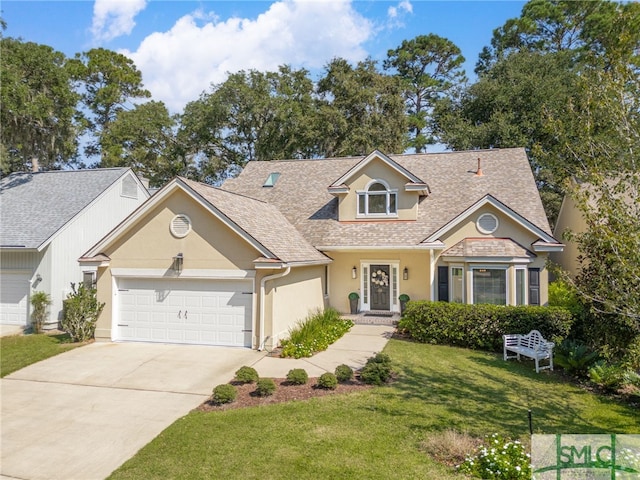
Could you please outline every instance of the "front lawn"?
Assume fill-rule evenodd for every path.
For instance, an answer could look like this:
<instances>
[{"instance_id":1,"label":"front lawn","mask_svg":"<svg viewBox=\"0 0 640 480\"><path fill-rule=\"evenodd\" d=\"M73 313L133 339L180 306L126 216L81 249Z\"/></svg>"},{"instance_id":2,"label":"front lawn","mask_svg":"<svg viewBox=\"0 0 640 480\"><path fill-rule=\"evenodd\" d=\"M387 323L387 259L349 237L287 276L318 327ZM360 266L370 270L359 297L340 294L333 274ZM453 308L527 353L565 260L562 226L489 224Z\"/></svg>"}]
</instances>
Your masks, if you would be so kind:
<instances>
[{"instance_id":1,"label":"front lawn","mask_svg":"<svg viewBox=\"0 0 640 480\"><path fill-rule=\"evenodd\" d=\"M394 362L399 377L392 384L357 393L268 406L206 413L195 411L174 423L112 475L112 479L184 478L301 479L332 478L348 479L463 478L449 468L434 462L422 449L421 445L441 432L452 428L478 437L495 432L524 440L528 438L528 408L533 412L535 433L637 433L640 429L640 415L632 408L592 394L547 373L536 374L531 363L504 362L499 355L444 346L427 345L392 339L384 350Z\"/></svg>"},{"instance_id":2,"label":"front lawn","mask_svg":"<svg viewBox=\"0 0 640 480\"><path fill-rule=\"evenodd\" d=\"M0 377L3 377L11 373L29 365L82 345L79 343L72 343L68 335L64 334L46 335L48 334L32 334L30 335L19 335L3 337L0 338Z\"/></svg>"}]
</instances>

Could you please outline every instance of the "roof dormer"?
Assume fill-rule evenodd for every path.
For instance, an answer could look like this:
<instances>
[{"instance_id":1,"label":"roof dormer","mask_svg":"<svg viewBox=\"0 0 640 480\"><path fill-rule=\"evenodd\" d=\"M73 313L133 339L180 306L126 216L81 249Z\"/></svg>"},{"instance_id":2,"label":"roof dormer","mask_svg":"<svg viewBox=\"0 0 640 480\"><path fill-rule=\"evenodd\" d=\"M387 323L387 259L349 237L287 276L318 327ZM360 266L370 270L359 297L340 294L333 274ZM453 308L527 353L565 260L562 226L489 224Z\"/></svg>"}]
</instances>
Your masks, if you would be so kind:
<instances>
[{"instance_id":1,"label":"roof dormer","mask_svg":"<svg viewBox=\"0 0 640 480\"><path fill-rule=\"evenodd\" d=\"M404 190L408 192L418 192L422 195L428 195L429 191L428 185L422 180L398 163L379 151L375 150L356 164L328 187L329 193L336 195L344 194L349 192L353 178L358 176L367 166L376 161L381 162L387 166L392 171L394 171L405 178Z\"/></svg>"},{"instance_id":2,"label":"roof dormer","mask_svg":"<svg viewBox=\"0 0 640 480\"><path fill-rule=\"evenodd\" d=\"M426 183L403 166L380 152L376 150L358 162L328 187L328 192L339 198L339 221L394 220L416 220L419 197L428 194L428 187Z\"/></svg>"}]
</instances>

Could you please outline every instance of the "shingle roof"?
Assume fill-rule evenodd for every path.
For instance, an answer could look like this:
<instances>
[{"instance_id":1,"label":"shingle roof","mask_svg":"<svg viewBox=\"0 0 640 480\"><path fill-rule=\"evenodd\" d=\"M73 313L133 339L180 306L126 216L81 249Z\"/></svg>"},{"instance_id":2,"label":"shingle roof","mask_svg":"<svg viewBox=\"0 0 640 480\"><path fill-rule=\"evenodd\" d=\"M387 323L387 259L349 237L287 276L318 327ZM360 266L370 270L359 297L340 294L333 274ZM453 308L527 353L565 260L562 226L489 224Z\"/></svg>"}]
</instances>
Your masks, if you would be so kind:
<instances>
[{"instance_id":1,"label":"shingle roof","mask_svg":"<svg viewBox=\"0 0 640 480\"><path fill-rule=\"evenodd\" d=\"M284 215L304 236L313 246L401 246L416 245L453 219L461 212L489 194L551 236L550 229L524 149L514 148L428 154L389 155L389 157L428 184L431 192L429 196L420 198L417 221L338 222L338 199L328 192L327 187L364 158L355 157L309 160L293 160L262 162L250 162L236 179L226 181L221 188L262 200L276 206ZM281 173L274 187L265 188L261 185L272 171ZM482 162L483 176L475 176L478 157Z\"/></svg>"},{"instance_id":2,"label":"shingle roof","mask_svg":"<svg viewBox=\"0 0 640 480\"><path fill-rule=\"evenodd\" d=\"M102 169L36 172L38 173L14 173L0 180L0 216L2 227L0 231L0 247L38 248L94 200L128 170L128 168Z\"/></svg>"},{"instance_id":3,"label":"shingle roof","mask_svg":"<svg viewBox=\"0 0 640 480\"><path fill-rule=\"evenodd\" d=\"M500 238L466 238L443 252L442 256L467 257L517 257L532 258L537 256L516 242L510 239Z\"/></svg>"},{"instance_id":4,"label":"shingle roof","mask_svg":"<svg viewBox=\"0 0 640 480\"><path fill-rule=\"evenodd\" d=\"M254 239L280 260L287 263L329 263L331 260L317 250L293 227L276 207L258 200L200 183L181 178L180 180L203 198L230 220Z\"/></svg>"}]
</instances>

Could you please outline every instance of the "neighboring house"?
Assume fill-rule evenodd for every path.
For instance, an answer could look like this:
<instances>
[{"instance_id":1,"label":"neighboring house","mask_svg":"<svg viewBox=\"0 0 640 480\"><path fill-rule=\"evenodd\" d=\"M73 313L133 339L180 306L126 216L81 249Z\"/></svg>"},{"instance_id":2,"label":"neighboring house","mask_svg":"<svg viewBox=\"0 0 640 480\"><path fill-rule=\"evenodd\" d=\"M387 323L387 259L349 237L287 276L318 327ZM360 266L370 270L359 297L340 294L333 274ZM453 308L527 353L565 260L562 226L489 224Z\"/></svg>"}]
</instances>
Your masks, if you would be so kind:
<instances>
[{"instance_id":1,"label":"neighboring house","mask_svg":"<svg viewBox=\"0 0 640 480\"><path fill-rule=\"evenodd\" d=\"M71 290L71 283L92 282L90 274L84 275L76 259L149 197L145 187L129 168L106 169L14 173L0 180L0 323L23 326L30 325L30 297L34 291L44 291L50 295L52 302L45 328L55 328L62 317L63 301Z\"/></svg>"},{"instance_id":2,"label":"neighboring house","mask_svg":"<svg viewBox=\"0 0 640 480\"><path fill-rule=\"evenodd\" d=\"M550 255L550 260L561 267L574 279L580 269L580 263L578 259L580 254L578 244L574 241L563 238L566 231L570 231L574 233L582 233L586 231L587 227L586 222L574 199L567 195L563 199L562 203L554 229L554 236L564 240L565 248L560 252L555 252Z\"/></svg>"},{"instance_id":3,"label":"neighboring house","mask_svg":"<svg viewBox=\"0 0 640 480\"><path fill-rule=\"evenodd\" d=\"M570 277L575 278L582 268L579 259L581 252L577 242L573 240L564 238L568 232L578 234L586 232L588 228L583 212L570 194L565 194L554 229L554 237L564 240L565 248L559 252L555 252L550 255L550 260L559 266L568 273ZM638 212L638 194L633 195L631 190L621 194L614 191L619 182L618 178L607 181L607 185L614 197L622 199L633 211ZM593 210L598 208L597 202L598 192L591 184L578 181L574 179L572 183L573 188L578 187L580 191L589 195L588 207ZM639 181L636 176L635 181ZM635 210L632 205L636 205Z\"/></svg>"},{"instance_id":4,"label":"neighboring house","mask_svg":"<svg viewBox=\"0 0 640 480\"><path fill-rule=\"evenodd\" d=\"M108 303L99 320L95 337L105 339L192 343L271 348L287 335L290 328L314 309L331 306L345 313L349 310L348 293L358 291L360 311L399 312L399 294L408 294L413 300L439 300L469 303L523 304L546 305L548 272L545 267L548 252L560 251L564 246L552 236L524 149L499 149L439 154L387 155L376 151L365 157L259 162L250 162L237 178L226 181L221 189L178 178L174 180L84 255L80 263L97 272L99 300Z\"/></svg>"}]
</instances>

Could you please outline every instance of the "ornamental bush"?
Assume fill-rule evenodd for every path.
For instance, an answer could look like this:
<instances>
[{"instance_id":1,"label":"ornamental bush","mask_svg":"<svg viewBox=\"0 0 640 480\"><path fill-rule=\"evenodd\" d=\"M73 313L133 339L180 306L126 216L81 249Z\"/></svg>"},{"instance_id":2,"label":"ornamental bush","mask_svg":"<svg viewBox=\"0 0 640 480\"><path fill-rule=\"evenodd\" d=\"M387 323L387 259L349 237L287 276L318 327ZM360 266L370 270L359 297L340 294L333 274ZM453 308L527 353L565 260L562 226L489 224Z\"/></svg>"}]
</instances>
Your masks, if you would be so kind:
<instances>
[{"instance_id":1,"label":"ornamental bush","mask_svg":"<svg viewBox=\"0 0 640 480\"><path fill-rule=\"evenodd\" d=\"M335 371L335 375L339 383L341 383L350 381L353 377L353 370L349 366L345 364L341 364L336 367Z\"/></svg>"},{"instance_id":2,"label":"ornamental bush","mask_svg":"<svg viewBox=\"0 0 640 480\"><path fill-rule=\"evenodd\" d=\"M409 303L403 317L397 327L419 342L450 345L490 351L502 351L503 343L502 335L516 333L525 334L534 329L539 331L545 338L558 344L568 336L572 323L572 315L567 309L557 307L521 306L509 306L482 304L475 305L441 302L415 301Z\"/></svg>"},{"instance_id":3,"label":"ornamental bush","mask_svg":"<svg viewBox=\"0 0 640 480\"><path fill-rule=\"evenodd\" d=\"M341 318L339 312L332 308L328 308L323 311L318 310L310 315L303 321L298 323L294 328L289 331L289 339L284 340L280 343L282 348L281 356L294 358L311 357L314 353L325 350L333 343L344 335L355 324L350 320Z\"/></svg>"},{"instance_id":4,"label":"ornamental bush","mask_svg":"<svg viewBox=\"0 0 640 480\"><path fill-rule=\"evenodd\" d=\"M258 381L259 377L257 371L253 368L248 366L244 366L235 372L235 381L242 383L253 383Z\"/></svg>"},{"instance_id":5,"label":"ornamental bush","mask_svg":"<svg viewBox=\"0 0 640 480\"><path fill-rule=\"evenodd\" d=\"M317 386L320 388L333 390L337 388L338 381L335 375L329 372L326 372L319 377L317 381Z\"/></svg>"},{"instance_id":6,"label":"ornamental bush","mask_svg":"<svg viewBox=\"0 0 640 480\"><path fill-rule=\"evenodd\" d=\"M367 362L360 372L360 378L364 383L376 385L382 385L390 379L393 373L389 355L380 352L367 360Z\"/></svg>"},{"instance_id":7,"label":"ornamental bush","mask_svg":"<svg viewBox=\"0 0 640 480\"><path fill-rule=\"evenodd\" d=\"M31 295L31 304L33 308L31 313L33 333L37 334L41 333L47 317L48 315L48 308L51 304L51 297L46 292L38 291Z\"/></svg>"},{"instance_id":8,"label":"ornamental bush","mask_svg":"<svg viewBox=\"0 0 640 480\"><path fill-rule=\"evenodd\" d=\"M211 399L213 403L220 404L224 404L233 402L237 397L237 391L234 385L228 384L223 384L216 386L213 390L212 398Z\"/></svg>"},{"instance_id":9,"label":"ornamental bush","mask_svg":"<svg viewBox=\"0 0 640 480\"><path fill-rule=\"evenodd\" d=\"M257 380L256 389L256 394L261 397L265 397L270 396L274 393L276 389L276 385L273 379L269 378L261 378Z\"/></svg>"},{"instance_id":10,"label":"ornamental bush","mask_svg":"<svg viewBox=\"0 0 640 480\"><path fill-rule=\"evenodd\" d=\"M287 373L286 378L289 383L296 385L302 385L306 384L308 380L308 374L304 369L298 368L296 369L292 369Z\"/></svg>"},{"instance_id":11,"label":"ornamental bush","mask_svg":"<svg viewBox=\"0 0 640 480\"><path fill-rule=\"evenodd\" d=\"M503 480L529 480L531 476L530 456L519 441L509 441L496 433L487 438L486 444L478 448L474 455L468 456L462 464L457 467L460 472L477 478Z\"/></svg>"},{"instance_id":12,"label":"ornamental bush","mask_svg":"<svg viewBox=\"0 0 640 480\"><path fill-rule=\"evenodd\" d=\"M69 334L73 342L83 342L89 340L94 337L97 320L105 304L97 301L96 288L88 288L81 282L76 290L75 283L71 283L72 293L68 294L66 299L63 303L63 319L61 322L61 326L64 331Z\"/></svg>"},{"instance_id":13,"label":"ornamental bush","mask_svg":"<svg viewBox=\"0 0 640 480\"><path fill-rule=\"evenodd\" d=\"M360 379L365 383L372 385L383 385L391 378L392 372L391 365L387 363L369 362L362 369L360 373Z\"/></svg>"}]
</instances>

